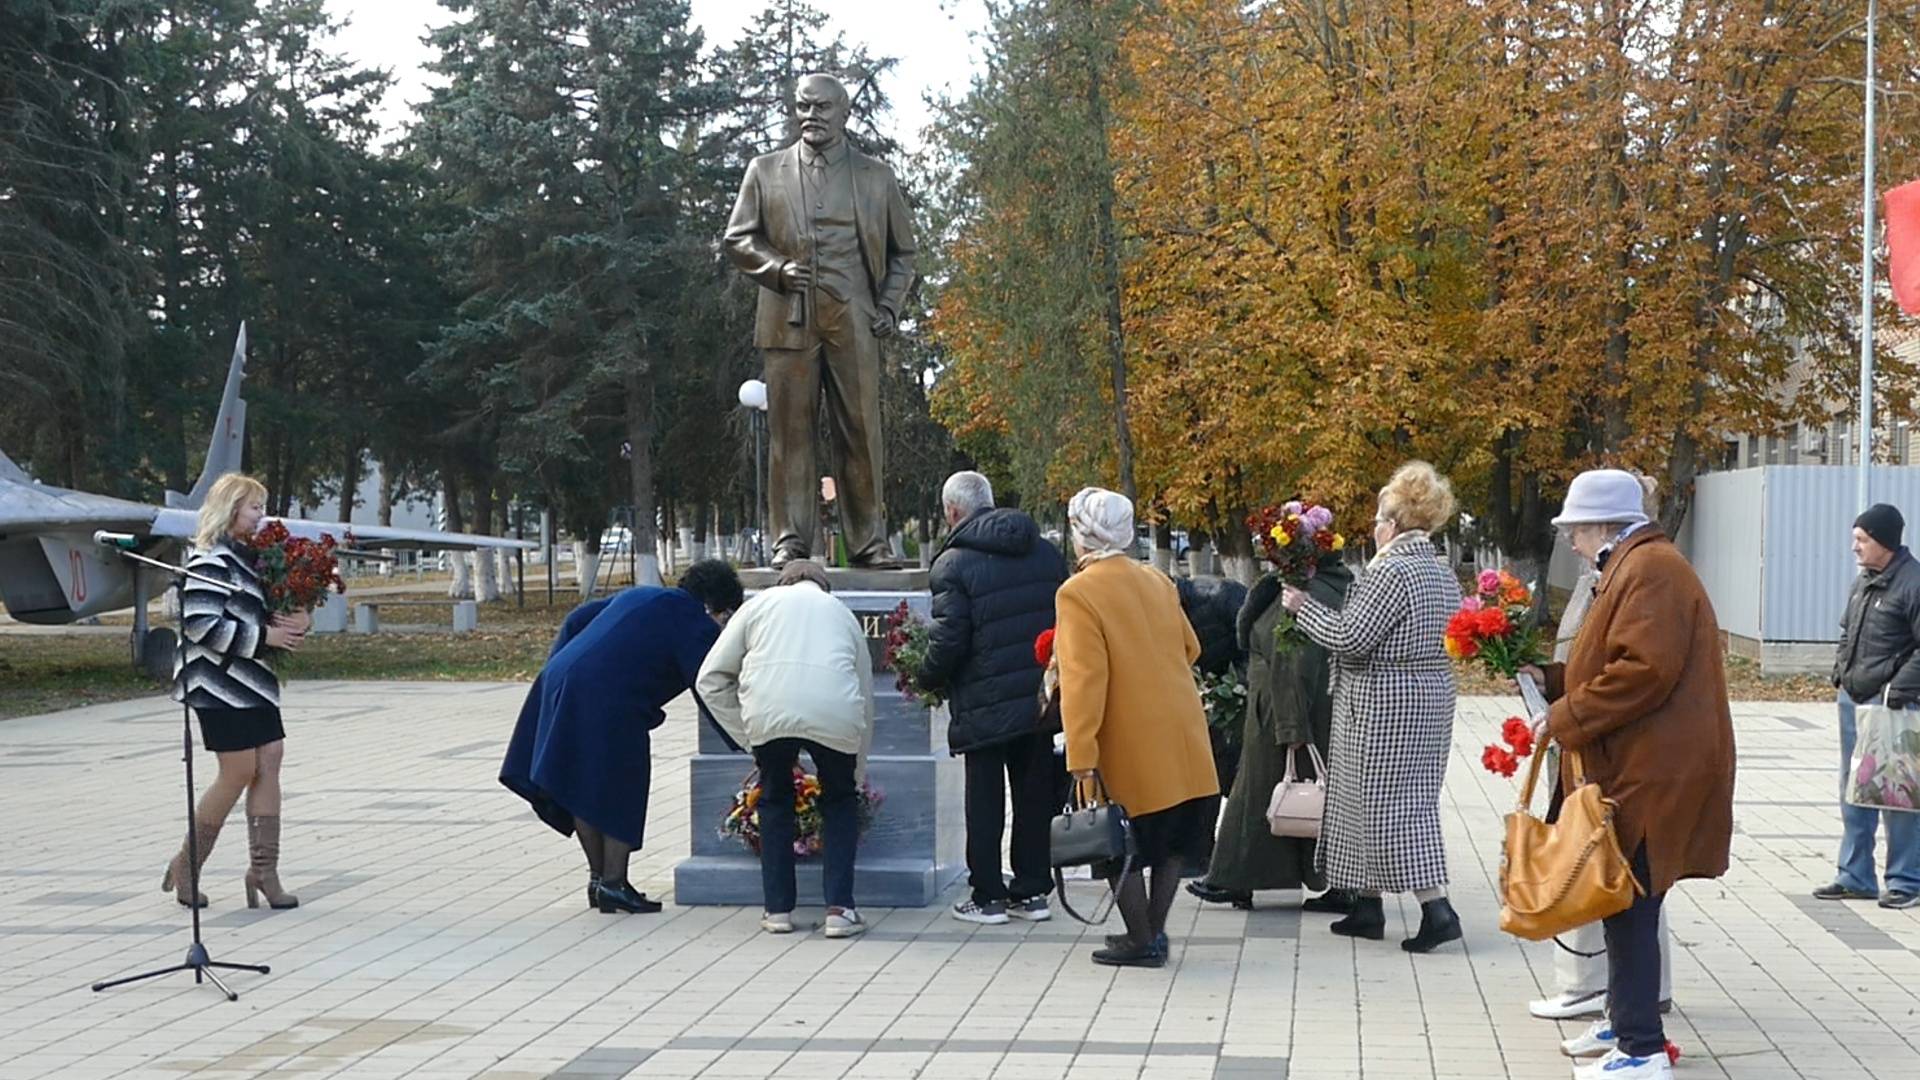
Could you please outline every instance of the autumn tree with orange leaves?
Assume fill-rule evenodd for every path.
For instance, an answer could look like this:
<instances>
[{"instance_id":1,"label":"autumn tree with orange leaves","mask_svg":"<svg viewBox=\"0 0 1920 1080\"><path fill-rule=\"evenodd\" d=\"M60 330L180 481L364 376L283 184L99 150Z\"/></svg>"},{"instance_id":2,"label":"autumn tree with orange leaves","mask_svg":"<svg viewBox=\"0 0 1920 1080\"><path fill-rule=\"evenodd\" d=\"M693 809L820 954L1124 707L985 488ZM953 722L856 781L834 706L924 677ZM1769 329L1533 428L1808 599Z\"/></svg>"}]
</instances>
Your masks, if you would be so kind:
<instances>
[{"instance_id":1,"label":"autumn tree with orange leaves","mask_svg":"<svg viewBox=\"0 0 1920 1080\"><path fill-rule=\"evenodd\" d=\"M1424 456L1451 474L1485 537L1535 567L1551 549L1550 519L1573 472L1604 462L1643 469L1663 478L1662 523L1676 528L1691 500L1693 480L1726 438L1822 416L1851 371L1857 288L1863 6L1837 0L1740 0L1704 5L1668 0L1436 0L1394 5L1307 0L1250 6L1228 0L1166 0L1131 11L1120 37L1108 150L1116 186L1127 382L1142 499L1186 523L1232 534L1249 509L1300 492L1340 508L1350 529L1362 524L1379 481L1402 459ZM1087 350L1004 349L1028 302L1022 291L987 289L1019 236L1005 225L1042 202L1058 163L1031 157L972 164L982 182L955 235L963 257L941 312L956 378L939 392L956 418L1016 425L998 393L1013 384L1095 386ZM1880 153L1886 177L1918 173L1913 16L1882 16ZM1066 465L1101 460L1100 429L1081 423L1073 455L1056 439L1055 492L1077 486ZM1917 375L1883 354L1881 393L1904 408ZM1778 390L1797 352L1814 374L1789 399ZM988 172L1029 198L996 200ZM1023 69L1008 63L993 78L1017 85ZM1032 18L1061 4L1013 4Z\"/></svg>"}]
</instances>

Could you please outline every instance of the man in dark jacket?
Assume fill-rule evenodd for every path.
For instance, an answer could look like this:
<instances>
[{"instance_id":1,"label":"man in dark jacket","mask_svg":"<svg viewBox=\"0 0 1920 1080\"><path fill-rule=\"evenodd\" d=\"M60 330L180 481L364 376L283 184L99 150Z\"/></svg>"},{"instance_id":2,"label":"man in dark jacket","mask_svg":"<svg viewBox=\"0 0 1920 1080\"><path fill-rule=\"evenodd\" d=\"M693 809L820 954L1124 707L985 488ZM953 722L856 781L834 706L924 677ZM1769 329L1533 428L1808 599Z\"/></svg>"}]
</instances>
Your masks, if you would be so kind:
<instances>
[{"instance_id":1,"label":"man in dark jacket","mask_svg":"<svg viewBox=\"0 0 1920 1080\"><path fill-rule=\"evenodd\" d=\"M1244 667L1248 657L1247 650L1239 645L1236 634L1236 624L1249 591L1245 585L1229 578L1203 576L1191 578L1174 578L1181 604L1201 646L1201 655L1194 665L1207 675L1221 676L1231 667Z\"/></svg>"},{"instance_id":2,"label":"man in dark jacket","mask_svg":"<svg viewBox=\"0 0 1920 1080\"><path fill-rule=\"evenodd\" d=\"M1054 624L1054 596L1067 574L1062 553L1042 539L1034 519L1017 509L995 509L989 480L975 471L950 476L943 489L943 509L951 531L931 569L932 619L929 648L917 681L925 689L948 693L950 750L965 761L966 848L972 894L954 905L954 918L974 923L1005 924L1011 916L1040 922L1050 918L1049 830L1063 765L1053 752L1051 736L1040 730L1039 694L1043 672L1035 656L1035 639ZM1011 886L1002 878L1000 854L1009 782L1012 790Z\"/></svg>"},{"instance_id":3,"label":"man in dark jacket","mask_svg":"<svg viewBox=\"0 0 1920 1080\"><path fill-rule=\"evenodd\" d=\"M1838 692L1843 786L1846 781L1857 736L1855 704L1877 703L1884 692L1886 704L1894 708L1920 707L1920 564L1901 543L1905 521L1893 505L1875 504L1855 519L1852 550L1861 569L1849 596L1832 678ZM1895 910L1920 906L1920 822L1913 813L1876 811L1842 801L1843 831L1836 880L1813 891L1817 899L1879 899L1879 906ZM1874 865L1875 827L1884 816L1887 835L1886 893L1879 895Z\"/></svg>"}]
</instances>

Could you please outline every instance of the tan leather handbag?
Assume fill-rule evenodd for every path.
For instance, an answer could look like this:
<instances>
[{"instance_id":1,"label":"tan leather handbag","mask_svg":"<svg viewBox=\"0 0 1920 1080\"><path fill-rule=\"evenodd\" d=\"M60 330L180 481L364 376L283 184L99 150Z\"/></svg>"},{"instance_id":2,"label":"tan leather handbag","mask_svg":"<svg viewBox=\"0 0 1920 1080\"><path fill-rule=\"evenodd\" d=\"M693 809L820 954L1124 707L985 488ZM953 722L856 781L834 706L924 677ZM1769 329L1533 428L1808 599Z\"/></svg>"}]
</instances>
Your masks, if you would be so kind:
<instances>
[{"instance_id":1,"label":"tan leather handbag","mask_svg":"<svg viewBox=\"0 0 1920 1080\"><path fill-rule=\"evenodd\" d=\"M1310 742L1305 745L1310 754L1314 770L1313 778L1302 779L1298 776L1295 756L1298 745L1288 746L1285 775L1272 791L1266 817L1272 835L1276 837L1314 839L1320 835L1326 796L1326 767L1316 745Z\"/></svg>"},{"instance_id":2,"label":"tan leather handbag","mask_svg":"<svg viewBox=\"0 0 1920 1080\"><path fill-rule=\"evenodd\" d=\"M1565 796L1558 818L1552 825L1532 815L1530 808L1545 748L1534 755L1521 790L1518 809L1507 816L1500 882L1502 905L1499 925L1504 932L1530 940L1542 940L1627 910L1642 889L1620 847L1614 825L1615 803L1604 797L1597 784L1587 782L1580 754L1565 750L1577 786Z\"/></svg>"}]
</instances>

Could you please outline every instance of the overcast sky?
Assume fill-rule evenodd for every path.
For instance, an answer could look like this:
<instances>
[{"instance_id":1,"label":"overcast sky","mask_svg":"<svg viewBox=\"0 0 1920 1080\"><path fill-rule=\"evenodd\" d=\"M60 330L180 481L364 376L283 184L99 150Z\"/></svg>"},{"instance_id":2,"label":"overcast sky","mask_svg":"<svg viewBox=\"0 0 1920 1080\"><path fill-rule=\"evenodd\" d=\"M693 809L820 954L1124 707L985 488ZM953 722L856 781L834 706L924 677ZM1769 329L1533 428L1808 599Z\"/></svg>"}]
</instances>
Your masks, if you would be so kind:
<instances>
[{"instance_id":1,"label":"overcast sky","mask_svg":"<svg viewBox=\"0 0 1920 1080\"><path fill-rule=\"evenodd\" d=\"M964 92L976 53L968 35L984 29L986 20L981 0L888 0L884 3L816 0L816 6L833 14L833 25L845 32L849 43L866 43L875 55L897 57L900 61L886 89L894 103L894 135L911 148L920 144L919 133L931 117L922 100L927 93ZM398 79L397 92L388 101L386 120L395 127L409 116L408 104L424 99L427 73L421 69L430 52L420 41L429 28L450 21L448 13L432 0L325 0L329 12L352 21L337 42L340 51L374 66L390 68ZM708 47L730 44L769 0L691 0L694 21L704 29ZM856 22L861 18L871 20L884 12L884 21Z\"/></svg>"}]
</instances>

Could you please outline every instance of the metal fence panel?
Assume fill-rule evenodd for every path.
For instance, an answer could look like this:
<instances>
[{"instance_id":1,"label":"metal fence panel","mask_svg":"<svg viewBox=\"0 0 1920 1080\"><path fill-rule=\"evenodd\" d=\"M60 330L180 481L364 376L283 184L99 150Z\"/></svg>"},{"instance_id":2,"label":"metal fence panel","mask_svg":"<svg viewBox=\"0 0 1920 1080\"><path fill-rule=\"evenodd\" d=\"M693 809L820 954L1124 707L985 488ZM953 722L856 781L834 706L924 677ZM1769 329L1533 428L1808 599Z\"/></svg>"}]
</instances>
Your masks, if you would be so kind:
<instances>
[{"instance_id":1,"label":"metal fence panel","mask_svg":"<svg viewBox=\"0 0 1920 1080\"><path fill-rule=\"evenodd\" d=\"M1698 573L1712 601L1721 630L1758 641L1762 636L1764 601L1762 590L1762 531L1767 469L1747 469L1701 475L1697 481L1693 505L1681 532L1680 545Z\"/></svg>"},{"instance_id":2,"label":"metal fence panel","mask_svg":"<svg viewBox=\"0 0 1920 1080\"><path fill-rule=\"evenodd\" d=\"M1765 503L1763 631L1767 642L1835 642L1848 588L1857 571L1850 547L1852 522L1857 514L1857 471L1854 467L1798 465L1765 467L1765 477ZM1920 467L1875 466L1870 477L1871 499L1896 505L1910 519L1920 512Z\"/></svg>"}]
</instances>

